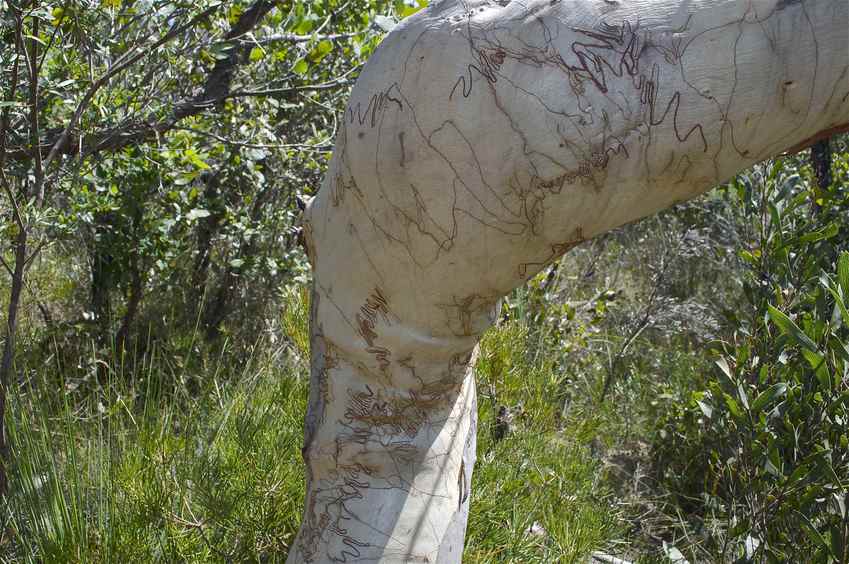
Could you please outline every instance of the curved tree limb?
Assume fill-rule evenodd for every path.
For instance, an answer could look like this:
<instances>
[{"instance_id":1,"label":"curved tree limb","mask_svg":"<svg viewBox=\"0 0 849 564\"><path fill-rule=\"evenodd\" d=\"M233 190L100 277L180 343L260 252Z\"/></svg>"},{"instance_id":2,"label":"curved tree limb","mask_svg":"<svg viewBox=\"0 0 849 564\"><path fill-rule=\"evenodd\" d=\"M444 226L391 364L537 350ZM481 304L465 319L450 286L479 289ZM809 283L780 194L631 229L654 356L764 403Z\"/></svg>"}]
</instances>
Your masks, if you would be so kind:
<instances>
[{"instance_id":1,"label":"curved tree limb","mask_svg":"<svg viewBox=\"0 0 849 564\"><path fill-rule=\"evenodd\" d=\"M476 434L474 365L480 337L498 318L499 300L581 242L703 193L753 164L849 122L849 4L844 0L572 0L439 0L394 28L376 50L354 87L324 183L304 213L304 239L313 268L311 389L303 452L307 470L307 493L301 529L288 557L289 564L345 562L461 562Z\"/></svg>"}]
</instances>

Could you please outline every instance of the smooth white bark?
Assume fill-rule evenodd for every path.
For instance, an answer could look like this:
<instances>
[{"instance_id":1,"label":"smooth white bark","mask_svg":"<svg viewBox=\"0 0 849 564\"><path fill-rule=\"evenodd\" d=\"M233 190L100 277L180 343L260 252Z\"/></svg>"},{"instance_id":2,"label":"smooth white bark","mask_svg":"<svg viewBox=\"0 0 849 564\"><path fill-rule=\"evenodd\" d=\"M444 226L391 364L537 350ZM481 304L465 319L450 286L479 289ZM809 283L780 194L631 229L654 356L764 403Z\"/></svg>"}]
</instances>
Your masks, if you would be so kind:
<instances>
[{"instance_id":1,"label":"smooth white bark","mask_svg":"<svg viewBox=\"0 0 849 564\"><path fill-rule=\"evenodd\" d=\"M494 320L500 299L579 242L702 193L754 163L849 122L849 6L846 0L443 0L403 22L387 36L365 68L353 92L325 182L305 214L305 238L314 270L312 383L304 453L308 469L308 496L302 526L288 562L459 562L462 552L475 440L473 361L479 337Z\"/></svg>"}]
</instances>

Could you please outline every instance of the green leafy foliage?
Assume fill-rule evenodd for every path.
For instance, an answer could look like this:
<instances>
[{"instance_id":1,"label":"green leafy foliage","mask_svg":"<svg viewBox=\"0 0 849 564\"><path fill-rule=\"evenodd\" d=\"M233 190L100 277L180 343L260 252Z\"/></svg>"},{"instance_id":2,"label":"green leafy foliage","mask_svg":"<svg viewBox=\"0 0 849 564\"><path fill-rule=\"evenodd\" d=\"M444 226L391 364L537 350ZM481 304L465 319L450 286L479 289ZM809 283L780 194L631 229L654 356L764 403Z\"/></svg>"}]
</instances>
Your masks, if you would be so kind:
<instances>
[{"instance_id":1,"label":"green leafy foliage","mask_svg":"<svg viewBox=\"0 0 849 564\"><path fill-rule=\"evenodd\" d=\"M849 484L849 379L849 327L846 323L845 285L849 280L849 255L844 251L849 241L846 155L841 155L835 168L840 173L832 190L822 193L812 187L808 169L792 158L768 163L732 183L725 193L739 205L753 225L756 239L741 255L745 265L741 281L749 304L731 317L733 336L718 349L720 370L705 390L693 392L691 405L666 420L664 429L668 440L655 445L663 481L695 522L724 524L707 539L726 558L770 562L845 562L848 556L849 520L846 509Z\"/></svg>"},{"instance_id":2,"label":"green leafy foliage","mask_svg":"<svg viewBox=\"0 0 849 564\"><path fill-rule=\"evenodd\" d=\"M385 32L426 5L425 0L278 1L250 27L243 18L264 3L243 1L180 3L70 0L29 4L0 2L0 111L9 113L4 170L12 190L0 192L0 256L13 265L20 226L12 213L18 205L32 242L7 422L13 447L12 496L3 503L0 560L13 562L178 561L281 561L294 535L304 490L300 448L309 349L307 265L297 242L297 196L313 194L321 182L347 91ZM665 561L684 552L691 561L849 562L849 256L847 249L849 162L844 139L838 143L832 189L813 188L810 170L799 155L760 165L711 195L585 245L506 299L499 325L484 337L479 363L479 446L466 560L472 562L583 562L597 548ZM34 133L47 153L69 123L72 140L44 170L44 201L38 206L38 168L29 136ZM37 122L33 122L23 55L23 48L39 50ZM116 63L139 55L135 62L101 82ZM2 270L0 305L8 307L9 283ZM173 28L181 33L152 49Z\"/></svg>"},{"instance_id":3,"label":"green leafy foliage","mask_svg":"<svg viewBox=\"0 0 849 564\"><path fill-rule=\"evenodd\" d=\"M103 363L113 368L109 353L112 345L135 356L144 354L151 334L163 342L203 326L203 342L231 338L243 327L264 319L282 284L306 277L307 264L297 241L297 197L314 193L321 181L348 89L384 33L373 23L378 16L405 17L426 4L386 0L294 2L208 1L186 4L72 1L39 3L28 8L0 2L4 39L0 46L0 71L3 103L15 128L3 130L6 173L14 187L0 196L4 231L13 236L16 226L7 212L16 205L22 209L37 246L80 266L74 303L63 303L42 332L43 342L64 345L57 353L71 367L91 336L98 342ZM39 58L37 122L29 105L27 76L19 64L29 40L37 45ZM44 205L38 210L24 205L39 173L44 175ZM41 139L43 161L54 147L59 151L43 172L28 141L31 135ZM73 136L62 146L59 132L70 126ZM4 245L0 251L11 262L14 248ZM19 29L24 43L12 40ZM11 192L20 202L8 201ZM249 334L263 329L255 324Z\"/></svg>"}]
</instances>

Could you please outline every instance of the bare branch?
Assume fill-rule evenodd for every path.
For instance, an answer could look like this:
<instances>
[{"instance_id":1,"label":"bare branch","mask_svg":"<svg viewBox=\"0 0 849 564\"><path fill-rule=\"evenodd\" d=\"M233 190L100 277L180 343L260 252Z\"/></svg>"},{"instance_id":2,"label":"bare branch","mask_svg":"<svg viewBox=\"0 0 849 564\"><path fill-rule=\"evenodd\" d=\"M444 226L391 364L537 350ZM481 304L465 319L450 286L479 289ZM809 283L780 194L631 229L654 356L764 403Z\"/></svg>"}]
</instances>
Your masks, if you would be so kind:
<instances>
[{"instance_id":1,"label":"bare branch","mask_svg":"<svg viewBox=\"0 0 849 564\"><path fill-rule=\"evenodd\" d=\"M250 41L251 44L259 44L263 45L278 42L305 43L313 40L324 41L322 40L332 41L336 41L348 39L364 34L367 30L353 33L331 34L323 34L302 35L287 33L274 34Z\"/></svg>"},{"instance_id":2,"label":"bare branch","mask_svg":"<svg viewBox=\"0 0 849 564\"><path fill-rule=\"evenodd\" d=\"M230 90L233 75L240 62L246 58L250 51L250 45L231 49L228 57L217 61L207 80L204 90L200 95L178 106L174 113L174 122L199 112L206 108L212 106L225 98ZM227 35L225 40L232 40L242 36L255 27L275 6L275 2L264 0L258 0L242 15Z\"/></svg>"},{"instance_id":3,"label":"bare branch","mask_svg":"<svg viewBox=\"0 0 849 564\"><path fill-rule=\"evenodd\" d=\"M30 144L34 147L38 147L40 138L39 117L39 105L38 101L39 91L39 84L38 43L39 25L40 21L38 17L33 17L31 36L29 40L29 48L23 50L26 58L29 83L29 101L30 121L29 125L30 137ZM41 149L36 149L35 154L34 172L35 180L34 192L36 196L37 207L40 207L44 196L44 165L42 158ZM18 33L22 33L22 25L17 28Z\"/></svg>"},{"instance_id":4,"label":"bare branch","mask_svg":"<svg viewBox=\"0 0 849 564\"><path fill-rule=\"evenodd\" d=\"M190 132L205 137L209 138L227 145L238 147L260 149L294 149L319 151L328 150L332 147L332 142L335 135L331 135L326 139L316 144L260 144L243 142L215 134L210 132L188 127L176 126L172 129Z\"/></svg>"},{"instance_id":5,"label":"bare branch","mask_svg":"<svg viewBox=\"0 0 849 564\"><path fill-rule=\"evenodd\" d=\"M357 66L346 73L346 74L335 79L321 84L292 87L275 88L256 90L238 90L231 93L226 96L227 98L248 97L255 97L276 96L291 93L310 91L314 91L331 90L346 86L353 82L347 77L361 68L361 64Z\"/></svg>"},{"instance_id":6,"label":"bare branch","mask_svg":"<svg viewBox=\"0 0 849 564\"><path fill-rule=\"evenodd\" d=\"M252 97L259 97L276 96L291 93L310 91L332 90L349 84L349 81L340 81L336 83L321 85L312 85L297 87L276 88L259 90L244 90L236 91L228 95L227 98Z\"/></svg>"}]
</instances>

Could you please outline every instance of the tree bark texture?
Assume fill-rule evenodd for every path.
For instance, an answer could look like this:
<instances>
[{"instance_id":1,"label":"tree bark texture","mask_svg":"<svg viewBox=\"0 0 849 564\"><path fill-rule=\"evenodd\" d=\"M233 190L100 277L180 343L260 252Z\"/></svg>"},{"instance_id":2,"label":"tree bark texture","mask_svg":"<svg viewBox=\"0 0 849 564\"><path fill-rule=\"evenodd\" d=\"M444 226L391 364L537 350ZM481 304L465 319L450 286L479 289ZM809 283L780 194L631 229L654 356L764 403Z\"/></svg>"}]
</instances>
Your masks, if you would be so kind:
<instances>
[{"instance_id":1,"label":"tree bark texture","mask_svg":"<svg viewBox=\"0 0 849 564\"><path fill-rule=\"evenodd\" d=\"M581 242L702 193L752 164L849 126L849 7L847 0L442 0L399 24L374 53L353 90L324 184L305 212L304 236L314 271L312 323L312 381L304 451L309 479L302 525L288 562L461 562L475 444L475 388L472 370L480 336L496 319L500 298Z\"/></svg>"}]
</instances>

